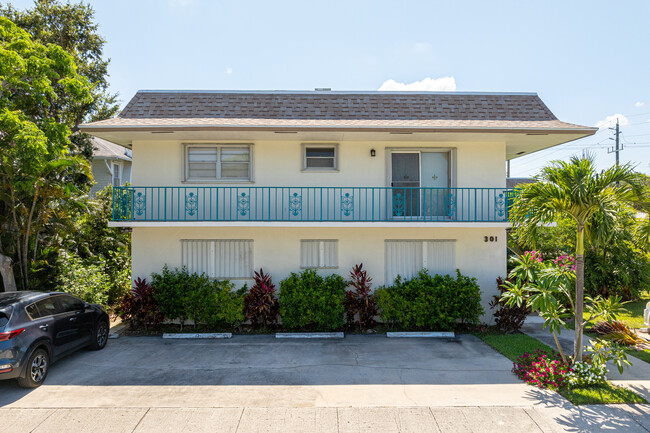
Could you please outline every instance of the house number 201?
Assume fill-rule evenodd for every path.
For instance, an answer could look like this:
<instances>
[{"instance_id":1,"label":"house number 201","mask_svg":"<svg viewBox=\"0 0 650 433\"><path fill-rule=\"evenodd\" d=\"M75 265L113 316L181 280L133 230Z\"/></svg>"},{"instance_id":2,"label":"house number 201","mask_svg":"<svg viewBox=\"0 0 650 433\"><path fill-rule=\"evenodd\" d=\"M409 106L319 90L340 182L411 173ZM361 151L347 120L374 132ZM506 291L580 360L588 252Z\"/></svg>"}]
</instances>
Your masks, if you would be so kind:
<instances>
[{"instance_id":1,"label":"house number 201","mask_svg":"<svg viewBox=\"0 0 650 433\"><path fill-rule=\"evenodd\" d=\"M497 242L497 236L484 236L484 242Z\"/></svg>"}]
</instances>

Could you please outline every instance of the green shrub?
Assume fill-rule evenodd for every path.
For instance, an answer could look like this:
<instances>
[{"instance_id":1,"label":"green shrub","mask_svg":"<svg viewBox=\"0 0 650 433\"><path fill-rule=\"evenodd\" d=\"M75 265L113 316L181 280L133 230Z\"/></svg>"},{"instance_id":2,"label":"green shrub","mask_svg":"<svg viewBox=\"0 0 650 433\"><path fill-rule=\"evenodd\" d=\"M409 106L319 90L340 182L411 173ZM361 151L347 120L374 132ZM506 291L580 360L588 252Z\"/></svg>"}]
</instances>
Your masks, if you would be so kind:
<instances>
[{"instance_id":1,"label":"green shrub","mask_svg":"<svg viewBox=\"0 0 650 433\"><path fill-rule=\"evenodd\" d=\"M345 309L344 305L346 288L348 284L340 275L331 275L324 277L320 275L314 270L306 270L299 274L293 273L287 279L280 281L280 311L283 327L290 329L302 329L324 331L341 329L345 324L344 315Z\"/></svg>"},{"instance_id":2,"label":"green shrub","mask_svg":"<svg viewBox=\"0 0 650 433\"><path fill-rule=\"evenodd\" d=\"M482 312L480 290L475 278L466 277L457 272L456 278L446 275L430 275L427 270L423 270L415 277L405 280L398 276L392 286L379 288L375 293L382 320L393 326L397 326L404 329L445 331L454 330L459 323L477 323Z\"/></svg>"},{"instance_id":3,"label":"green shrub","mask_svg":"<svg viewBox=\"0 0 650 433\"><path fill-rule=\"evenodd\" d=\"M72 294L87 302L98 304L107 305L112 285L109 277L104 270L105 267L102 259L98 259L98 264L86 263L76 256L63 253L58 259L57 266L59 270L55 283L57 290Z\"/></svg>"},{"instance_id":4,"label":"green shrub","mask_svg":"<svg viewBox=\"0 0 650 433\"><path fill-rule=\"evenodd\" d=\"M212 280L204 274L191 273L185 268L170 270L166 265L160 274L152 274L152 286L155 299L166 319L171 320L179 320L181 324L181 330L186 321L190 320L197 324L205 324L210 328L233 327L237 326L244 320L242 291L233 291L234 285L228 281L220 281Z\"/></svg>"}]
</instances>

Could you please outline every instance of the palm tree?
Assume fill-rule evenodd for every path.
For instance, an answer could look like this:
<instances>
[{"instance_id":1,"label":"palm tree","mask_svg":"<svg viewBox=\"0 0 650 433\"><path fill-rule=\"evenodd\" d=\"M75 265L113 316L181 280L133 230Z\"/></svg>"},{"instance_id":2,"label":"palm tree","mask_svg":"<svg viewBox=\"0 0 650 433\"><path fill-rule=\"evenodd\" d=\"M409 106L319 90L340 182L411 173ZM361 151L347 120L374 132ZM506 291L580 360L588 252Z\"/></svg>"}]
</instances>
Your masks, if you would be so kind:
<instances>
[{"instance_id":1,"label":"palm tree","mask_svg":"<svg viewBox=\"0 0 650 433\"><path fill-rule=\"evenodd\" d=\"M632 201L634 196L640 193L641 188L637 175L630 164L612 167L597 173L592 155L580 158L574 156L568 161L555 161L543 169L537 177L537 182L526 185L519 190L510 214L512 223L520 232L524 238L533 241L539 228L561 217L572 217L576 223L576 280L574 308L575 320L574 361L582 361L584 293L584 255L585 229L598 214L598 225L613 227L621 203Z\"/></svg>"}]
</instances>

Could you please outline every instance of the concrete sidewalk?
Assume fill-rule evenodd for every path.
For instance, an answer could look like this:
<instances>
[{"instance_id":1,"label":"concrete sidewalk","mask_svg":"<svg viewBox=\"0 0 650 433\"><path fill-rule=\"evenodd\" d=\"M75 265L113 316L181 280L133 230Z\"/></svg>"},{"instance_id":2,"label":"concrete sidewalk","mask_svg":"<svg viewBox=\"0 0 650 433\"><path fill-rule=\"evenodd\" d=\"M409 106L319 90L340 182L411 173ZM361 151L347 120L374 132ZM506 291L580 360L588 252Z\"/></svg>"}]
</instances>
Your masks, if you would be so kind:
<instances>
[{"instance_id":1,"label":"concrete sidewalk","mask_svg":"<svg viewBox=\"0 0 650 433\"><path fill-rule=\"evenodd\" d=\"M560 405L551 407L536 406L516 407L383 407L369 408L349 407L327 408L303 408L289 407L273 408L253 407L213 408L114 408L60 409L0 409L3 430L15 433L31 432L38 433L67 432L83 433L88 432L186 433L213 432L244 433L262 432L295 433L315 432L360 433L408 433L465 432L487 433L592 432L613 431L632 433L647 433L650 429L650 420L647 415L648 407L591 407L580 409Z\"/></svg>"}]
</instances>

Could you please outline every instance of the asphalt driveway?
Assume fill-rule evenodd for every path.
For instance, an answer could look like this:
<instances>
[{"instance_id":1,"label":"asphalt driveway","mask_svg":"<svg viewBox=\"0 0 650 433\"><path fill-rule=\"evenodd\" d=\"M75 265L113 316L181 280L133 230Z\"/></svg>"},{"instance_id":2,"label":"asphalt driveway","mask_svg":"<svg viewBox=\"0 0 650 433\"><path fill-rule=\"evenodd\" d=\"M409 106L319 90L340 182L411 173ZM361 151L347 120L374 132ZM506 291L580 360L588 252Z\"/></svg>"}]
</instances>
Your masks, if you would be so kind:
<instances>
[{"instance_id":1,"label":"asphalt driveway","mask_svg":"<svg viewBox=\"0 0 650 433\"><path fill-rule=\"evenodd\" d=\"M511 362L469 334L461 336L458 341L427 339L389 339L382 335L352 335L340 340L279 340L270 335L258 336L236 336L228 340L165 340L153 337L127 337L110 341L106 349L98 352L82 351L68 357L54 365L47 379L47 385L327 385L354 384L464 384L519 383L510 372Z\"/></svg>"}]
</instances>

